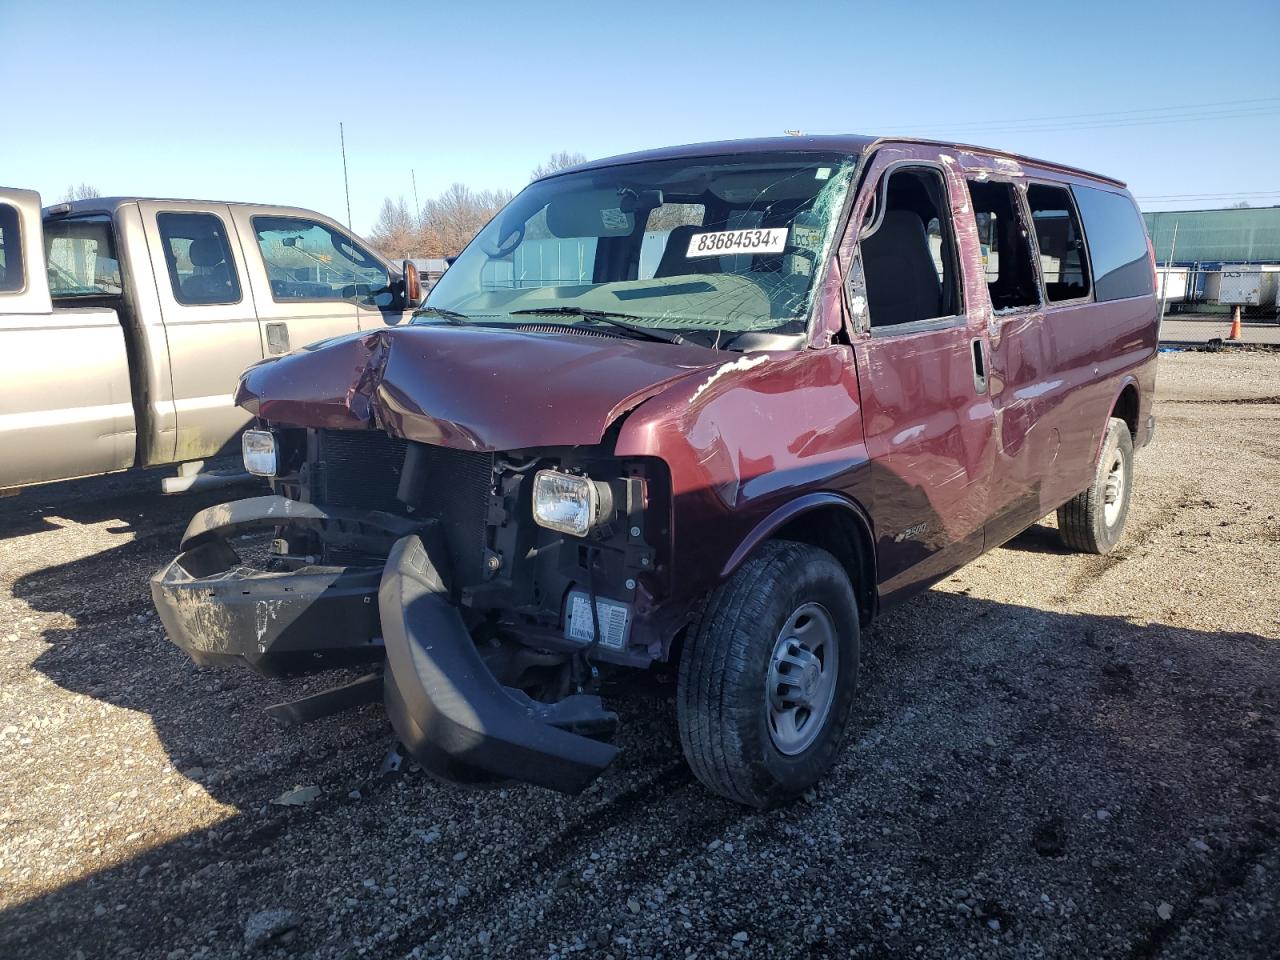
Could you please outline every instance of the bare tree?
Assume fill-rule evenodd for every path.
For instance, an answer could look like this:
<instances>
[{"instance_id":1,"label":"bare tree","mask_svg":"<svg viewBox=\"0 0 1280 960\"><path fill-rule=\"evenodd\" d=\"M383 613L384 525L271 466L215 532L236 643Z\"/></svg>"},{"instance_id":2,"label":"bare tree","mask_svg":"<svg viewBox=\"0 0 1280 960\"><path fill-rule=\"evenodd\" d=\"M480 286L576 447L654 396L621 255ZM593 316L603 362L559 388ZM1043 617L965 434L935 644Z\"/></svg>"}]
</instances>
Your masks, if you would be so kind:
<instances>
[{"instance_id":1,"label":"bare tree","mask_svg":"<svg viewBox=\"0 0 1280 960\"><path fill-rule=\"evenodd\" d=\"M437 197L430 199L424 204L419 220L420 228L419 246L429 258L456 255L497 212L511 200L513 194L504 190L474 191L462 183L455 183Z\"/></svg>"},{"instance_id":2,"label":"bare tree","mask_svg":"<svg viewBox=\"0 0 1280 960\"><path fill-rule=\"evenodd\" d=\"M419 228L402 195L396 201L389 197L385 198L369 237L371 244L381 253L391 259L411 258L420 255L421 240Z\"/></svg>"},{"instance_id":3,"label":"bare tree","mask_svg":"<svg viewBox=\"0 0 1280 960\"><path fill-rule=\"evenodd\" d=\"M66 202L84 199L96 198L102 195L95 186L83 182L78 185L68 185L60 202Z\"/></svg>"},{"instance_id":4,"label":"bare tree","mask_svg":"<svg viewBox=\"0 0 1280 960\"><path fill-rule=\"evenodd\" d=\"M1250 208L1251 206L1250 202L1246 200L1242 200L1232 204L1232 208L1241 209L1246 208Z\"/></svg>"},{"instance_id":5,"label":"bare tree","mask_svg":"<svg viewBox=\"0 0 1280 960\"><path fill-rule=\"evenodd\" d=\"M584 154L577 152L559 151L552 154L546 162L538 165L531 171L530 180L534 180L547 176L560 170L586 162L587 158Z\"/></svg>"}]
</instances>

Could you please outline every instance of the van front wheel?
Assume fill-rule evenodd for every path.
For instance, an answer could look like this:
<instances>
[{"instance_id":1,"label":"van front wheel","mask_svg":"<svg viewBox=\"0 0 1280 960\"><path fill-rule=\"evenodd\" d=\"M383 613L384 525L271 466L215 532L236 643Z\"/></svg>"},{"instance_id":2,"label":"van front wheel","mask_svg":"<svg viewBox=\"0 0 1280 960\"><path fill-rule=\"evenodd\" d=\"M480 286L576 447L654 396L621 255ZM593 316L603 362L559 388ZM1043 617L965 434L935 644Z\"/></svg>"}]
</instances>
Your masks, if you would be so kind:
<instances>
[{"instance_id":1,"label":"van front wheel","mask_svg":"<svg viewBox=\"0 0 1280 960\"><path fill-rule=\"evenodd\" d=\"M1127 423L1117 418L1110 418L1100 457L1090 486L1058 509L1057 516L1060 535L1066 546L1076 551L1106 555L1116 546L1123 532L1129 508L1133 477L1133 444Z\"/></svg>"},{"instance_id":2,"label":"van front wheel","mask_svg":"<svg viewBox=\"0 0 1280 960\"><path fill-rule=\"evenodd\" d=\"M854 592L844 569L829 552L800 542L767 541L710 599L707 610L682 653L677 690L677 717L684 754L693 772L708 789L731 800L762 809L784 802L812 786L832 766L844 737L856 691L860 649L859 622Z\"/></svg>"}]
</instances>

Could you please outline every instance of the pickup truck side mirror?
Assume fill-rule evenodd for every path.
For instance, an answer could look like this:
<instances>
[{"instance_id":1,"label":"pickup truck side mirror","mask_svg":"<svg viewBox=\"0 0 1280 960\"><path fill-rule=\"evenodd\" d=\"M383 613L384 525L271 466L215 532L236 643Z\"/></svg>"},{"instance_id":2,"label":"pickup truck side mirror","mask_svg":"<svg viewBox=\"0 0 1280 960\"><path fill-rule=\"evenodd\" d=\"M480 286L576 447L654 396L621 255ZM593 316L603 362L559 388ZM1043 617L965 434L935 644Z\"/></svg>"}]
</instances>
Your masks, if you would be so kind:
<instances>
[{"instance_id":1,"label":"pickup truck side mirror","mask_svg":"<svg viewBox=\"0 0 1280 960\"><path fill-rule=\"evenodd\" d=\"M411 260L405 259L402 265L405 309L415 309L423 304L424 296L420 276L415 263Z\"/></svg>"}]
</instances>

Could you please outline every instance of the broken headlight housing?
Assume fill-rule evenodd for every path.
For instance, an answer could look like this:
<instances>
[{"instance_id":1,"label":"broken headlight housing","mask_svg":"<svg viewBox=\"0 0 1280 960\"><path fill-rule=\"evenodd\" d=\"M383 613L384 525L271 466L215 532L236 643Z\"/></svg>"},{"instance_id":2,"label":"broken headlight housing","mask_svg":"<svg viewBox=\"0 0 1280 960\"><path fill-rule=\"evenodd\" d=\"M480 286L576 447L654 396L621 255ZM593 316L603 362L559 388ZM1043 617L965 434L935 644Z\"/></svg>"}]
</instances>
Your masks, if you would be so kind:
<instances>
[{"instance_id":1,"label":"broken headlight housing","mask_svg":"<svg viewBox=\"0 0 1280 960\"><path fill-rule=\"evenodd\" d=\"M546 528L578 537L585 537L603 520L607 520L612 515L612 494L608 485L594 481L588 477L545 468L535 473L532 498L532 511L535 522Z\"/></svg>"}]
</instances>

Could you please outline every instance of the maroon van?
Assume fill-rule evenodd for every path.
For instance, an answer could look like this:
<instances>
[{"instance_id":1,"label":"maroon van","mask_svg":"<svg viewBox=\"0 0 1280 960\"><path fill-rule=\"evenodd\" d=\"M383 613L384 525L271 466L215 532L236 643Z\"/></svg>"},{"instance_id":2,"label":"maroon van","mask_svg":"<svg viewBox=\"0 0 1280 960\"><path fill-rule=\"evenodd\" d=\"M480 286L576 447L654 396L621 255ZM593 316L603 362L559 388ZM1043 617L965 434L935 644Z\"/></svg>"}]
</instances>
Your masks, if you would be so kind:
<instances>
[{"instance_id":1,"label":"maroon van","mask_svg":"<svg viewBox=\"0 0 1280 960\"><path fill-rule=\"evenodd\" d=\"M193 518L177 558L153 579L153 596L170 638L200 663L242 661L267 674L366 660L373 669L350 684L274 709L296 721L381 695L399 739L427 770L452 781L520 780L570 792L582 789L613 760L616 719L597 696L601 672L678 661L677 721L688 764L710 790L748 805L770 806L810 787L835 760L855 705L861 632L879 612L921 590L1055 510L1067 545L1103 554L1121 537L1131 493L1133 452L1151 440L1157 328L1153 259L1142 221L1124 184L1079 170L984 149L923 141L830 136L715 143L652 151L584 164L531 183L462 252L409 324L321 342L249 368L236 398L258 421L243 438L246 467L270 479L273 494L211 508ZM253 527L277 531L263 563L244 562L227 539Z\"/></svg>"}]
</instances>

